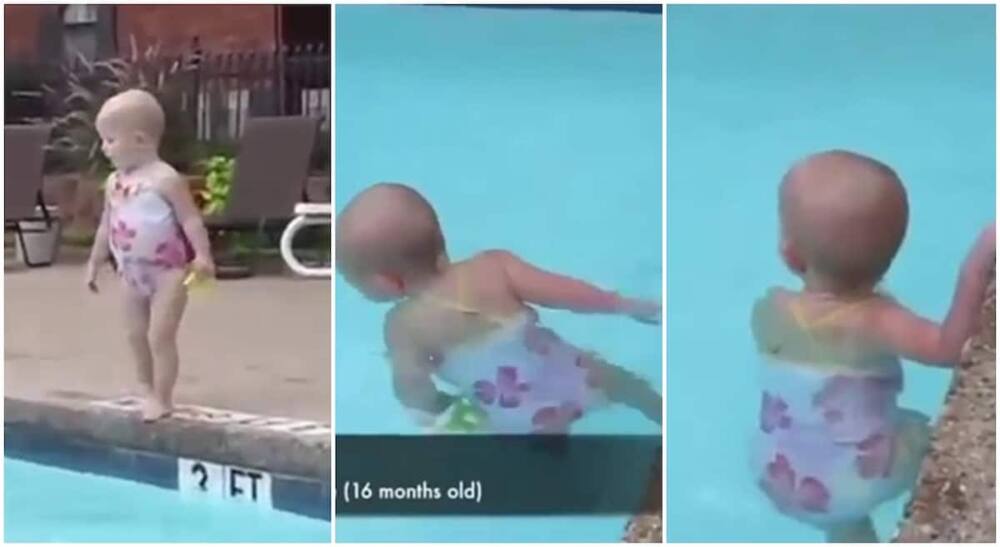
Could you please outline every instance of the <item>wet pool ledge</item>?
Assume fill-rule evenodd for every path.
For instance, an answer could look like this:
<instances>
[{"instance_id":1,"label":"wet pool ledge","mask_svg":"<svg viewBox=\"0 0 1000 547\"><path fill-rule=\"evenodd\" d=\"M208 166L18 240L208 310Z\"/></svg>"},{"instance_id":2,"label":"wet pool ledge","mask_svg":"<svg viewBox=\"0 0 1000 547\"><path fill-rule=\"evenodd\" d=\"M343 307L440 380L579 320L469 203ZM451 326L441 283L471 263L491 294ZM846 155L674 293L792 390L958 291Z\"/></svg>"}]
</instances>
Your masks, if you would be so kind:
<instances>
[{"instance_id":1,"label":"wet pool ledge","mask_svg":"<svg viewBox=\"0 0 1000 547\"><path fill-rule=\"evenodd\" d=\"M5 398L5 456L68 469L117 477L171 489L178 489L178 458L195 459L219 464L266 471L272 476L272 508L330 521L331 479L331 456L329 436L304 438L291 434L231 424L218 424L179 419L169 419L149 424L142 422L135 416L79 401L39 401Z\"/></svg>"},{"instance_id":2,"label":"wet pool ledge","mask_svg":"<svg viewBox=\"0 0 1000 547\"><path fill-rule=\"evenodd\" d=\"M982 331L970 341L948 393L947 405L934 431L931 450L923 465L917 486L895 542L995 543L996 527L995 461L996 455L995 407L996 395L996 308L995 278L983 307Z\"/></svg>"},{"instance_id":3,"label":"wet pool ledge","mask_svg":"<svg viewBox=\"0 0 1000 547\"><path fill-rule=\"evenodd\" d=\"M650 478L640 512L629 521L626 527L624 541L631 543L663 543L662 478L663 467L662 452L662 447L652 463Z\"/></svg>"}]
</instances>

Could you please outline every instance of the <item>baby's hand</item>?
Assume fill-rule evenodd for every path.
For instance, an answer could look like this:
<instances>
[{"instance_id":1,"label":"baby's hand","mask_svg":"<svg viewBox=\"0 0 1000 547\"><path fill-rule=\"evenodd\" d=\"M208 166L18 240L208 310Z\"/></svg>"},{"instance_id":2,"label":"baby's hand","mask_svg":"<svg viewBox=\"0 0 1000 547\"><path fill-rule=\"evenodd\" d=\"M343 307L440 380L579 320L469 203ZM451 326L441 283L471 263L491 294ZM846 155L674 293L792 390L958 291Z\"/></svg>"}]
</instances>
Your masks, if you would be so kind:
<instances>
[{"instance_id":1,"label":"baby's hand","mask_svg":"<svg viewBox=\"0 0 1000 547\"><path fill-rule=\"evenodd\" d=\"M97 266L92 263L88 262L85 274L85 283L89 290L94 293L98 293L99 291L97 283L98 271Z\"/></svg>"},{"instance_id":2,"label":"baby's hand","mask_svg":"<svg viewBox=\"0 0 1000 547\"><path fill-rule=\"evenodd\" d=\"M991 267L995 264L996 247L995 238L995 221L983 229L976 241L974 246L967 259L966 267L975 269L977 274L986 275Z\"/></svg>"},{"instance_id":3,"label":"baby's hand","mask_svg":"<svg viewBox=\"0 0 1000 547\"><path fill-rule=\"evenodd\" d=\"M215 266L211 256L197 256L192 260L191 269L199 276L206 279L210 279L215 277Z\"/></svg>"},{"instance_id":4,"label":"baby's hand","mask_svg":"<svg viewBox=\"0 0 1000 547\"><path fill-rule=\"evenodd\" d=\"M662 307L659 301L635 299L629 299L627 298L622 301L621 312L642 323L653 325L659 325L661 321Z\"/></svg>"},{"instance_id":5,"label":"baby's hand","mask_svg":"<svg viewBox=\"0 0 1000 547\"><path fill-rule=\"evenodd\" d=\"M990 256L995 256L996 247L995 238L995 220L983 230L977 242L978 246L985 248L985 253Z\"/></svg>"}]
</instances>

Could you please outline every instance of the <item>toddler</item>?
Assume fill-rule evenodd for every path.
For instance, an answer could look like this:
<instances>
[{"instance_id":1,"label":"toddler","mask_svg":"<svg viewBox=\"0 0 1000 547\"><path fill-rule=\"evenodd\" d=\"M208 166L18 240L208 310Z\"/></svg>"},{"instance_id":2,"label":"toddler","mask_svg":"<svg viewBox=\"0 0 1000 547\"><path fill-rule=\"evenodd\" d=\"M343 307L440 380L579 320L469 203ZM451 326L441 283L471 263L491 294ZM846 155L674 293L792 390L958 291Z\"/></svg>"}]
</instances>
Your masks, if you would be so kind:
<instances>
[{"instance_id":1,"label":"toddler","mask_svg":"<svg viewBox=\"0 0 1000 547\"><path fill-rule=\"evenodd\" d=\"M943 324L921 318L876 288L902 243L908 222L908 204L903 184L891 168L873 159L847 151L831 151L809 156L789 169L780 187L781 255L786 265L804 281L800 291L773 288L754 306L752 328L762 363L762 398L753 460L761 487L781 512L822 529L832 542L875 542L876 537L869 515L875 507L912 487L928 442L927 417L897 406L897 397L904 386L900 358L937 366L953 367L959 360L964 343L976 329L979 311L995 256L995 232L992 225L983 231L964 263L951 307Z\"/></svg>"},{"instance_id":2,"label":"toddler","mask_svg":"<svg viewBox=\"0 0 1000 547\"><path fill-rule=\"evenodd\" d=\"M541 326L531 304L581 313L625 314L641 322L658 324L661 308L657 302L625 298L577 280L538 269L507 251L490 250L458 263L450 261L435 211L417 191L404 185L384 183L369 188L354 198L336 219L336 264L343 278L370 300L397 302L385 319L384 334L392 367L393 386L398 400L425 425L455 420L456 413L465 413L470 430L498 433L567 433L571 423L606 400L628 404L660 423L661 395L635 376L561 340L554 332ZM451 395L438 390L433 377L454 388Z\"/></svg>"},{"instance_id":3,"label":"toddler","mask_svg":"<svg viewBox=\"0 0 1000 547\"><path fill-rule=\"evenodd\" d=\"M165 126L164 112L152 94L139 90L129 90L109 98L98 113L96 124L104 152L115 168L105 183L105 206L86 270L86 285L96 293L99 267L111 256L124 286L124 311L128 343L136 362L143 399L142 416L147 422L167 416L172 410L172 395L178 372L177 333L187 300L184 278L191 274L207 278L214 276L214 267L206 230L186 182L173 168L159 159L157 151Z\"/></svg>"}]
</instances>

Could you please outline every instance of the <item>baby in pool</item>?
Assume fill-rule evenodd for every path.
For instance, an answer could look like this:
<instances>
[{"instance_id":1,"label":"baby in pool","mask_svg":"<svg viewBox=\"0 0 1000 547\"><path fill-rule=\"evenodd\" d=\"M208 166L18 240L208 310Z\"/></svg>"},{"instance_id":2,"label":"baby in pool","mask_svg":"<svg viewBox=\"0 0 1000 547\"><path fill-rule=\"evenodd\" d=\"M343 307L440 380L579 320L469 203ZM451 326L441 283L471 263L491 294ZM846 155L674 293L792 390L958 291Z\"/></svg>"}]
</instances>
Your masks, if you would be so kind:
<instances>
[{"instance_id":1,"label":"baby in pool","mask_svg":"<svg viewBox=\"0 0 1000 547\"><path fill-rule=\"evenodd\" d=\"M443 418L463 408L479 418L472 430L495 433L565 433L582 414L606 401L618 402L634 407L659 424L661 415L661 396L641 379L561 340L554 332L541 326L531 304L581 313L623 314L645 323L658 324L662 307L657 302L626 298L571 278L540 270L509 252L498 250L485 251L463 261L451 262L434 208L415 190L402 184L380 183L363 191L338 215L336 229L336 262L339 273L369 300L397 302L385 319L384 335L389 354L396 397L424 426L441 425ZM439 391L434 378L453 388L452 395Z\"/></svg>"},{"instance_id":2,"label":"baby in pool","mask_svg":"<svg viewBox=\"0 0 1000 547\"><path fill-rule=\"evenodd\" d=\"M115 168L105 184L105 206L86 270L86 285L95 293L98 289L97 280L100 267L112 257L123 286L123 304L127 339L136 363L140 387L144 400L141 417L147 421L159 419L173 411L172 395L178 372L177 334L187 301L185 279L191 274L207 280L215 274L207 232L186 182L175 170L158 158L158 146L164 130L165 115L157 100L148 92L132 89L113 96L104 103L95 121L102 143L102 149Z\"/></svg>"},{"instance_id":3,"label":"baby in pool","mask_svg":"<svg viewBox=\"0 0 1000 547\"><path fill-rule=\"evenodd\" d=\"M820 528L832 542L872 542L877 540L869 514L878 505L912 488L928 439L927 417L897 407L897 397L904 386L900 358L935 366L952 367L959 361L963 345L975 330L995 255L995 226L984 229L963 264L952 304L943 324L920 317L876 288L903 241L909 217L905 189L893 169L871 158L845 151L830 151L809 156L791 167L780 187L781 255L787 266L804 280L801 291L772 288L753 309L752 328L760 356L763 391L753 459L760 487L782 513Z\"/></svg>"}]
</instances>

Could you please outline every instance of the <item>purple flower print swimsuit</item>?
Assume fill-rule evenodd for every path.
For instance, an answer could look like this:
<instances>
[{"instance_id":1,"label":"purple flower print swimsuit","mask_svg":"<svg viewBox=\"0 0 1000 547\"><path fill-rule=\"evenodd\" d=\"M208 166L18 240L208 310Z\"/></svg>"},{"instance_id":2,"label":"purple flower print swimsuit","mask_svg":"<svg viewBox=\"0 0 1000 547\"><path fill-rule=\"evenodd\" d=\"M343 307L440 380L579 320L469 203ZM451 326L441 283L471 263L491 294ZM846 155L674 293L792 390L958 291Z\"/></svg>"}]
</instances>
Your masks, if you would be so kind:
<instances>
[{"instance_id":1,"label":"purple flower print swimsuit","mask_svg":"<svg viewBox=\"0 0 1000 547\"><path fill-rule=\"evenodd\" d=\"M109 202L109 242L120 276L130 289L145 297L150 297L156 292L163 274L171 270L184 269L193 257L193 251L182 230L170 205L162 195L139 182L128 184L129 180L116 172L107 183L113 185Z\"/></svg>"},{"instance_id":2,"label":"purple flower print swimsuit","mask_svg":"<svg viewBox=\"0 0 1000 547\"><path fill-rule=\"evenodd\" d=\"M758 484L778 510L798 520L823 528L866 518L876 506L898 496L913 487L929 438L927 418L921 414L897 407L897 397L903 386L902 366L896 357L886 356L863 367L797 362L761 354L761 394L752 461Z\"/></svg>"},{"instance_id":3,"label":"purple flower print swimsuit","mask_svg":"<svg viewBox=\"0 0 1000 547\"><path fill-rule=\"evenodd\" d=\"M588 383L587 354L563 341L552 331L536 324L532 315L525 312L515 320L505 324L487 336L448 351L437 375L478 405L488 417L488 432L512 434L568 432L571 424L589 410L604 403L603 393Z\"/></svg>"}]
</instances>

